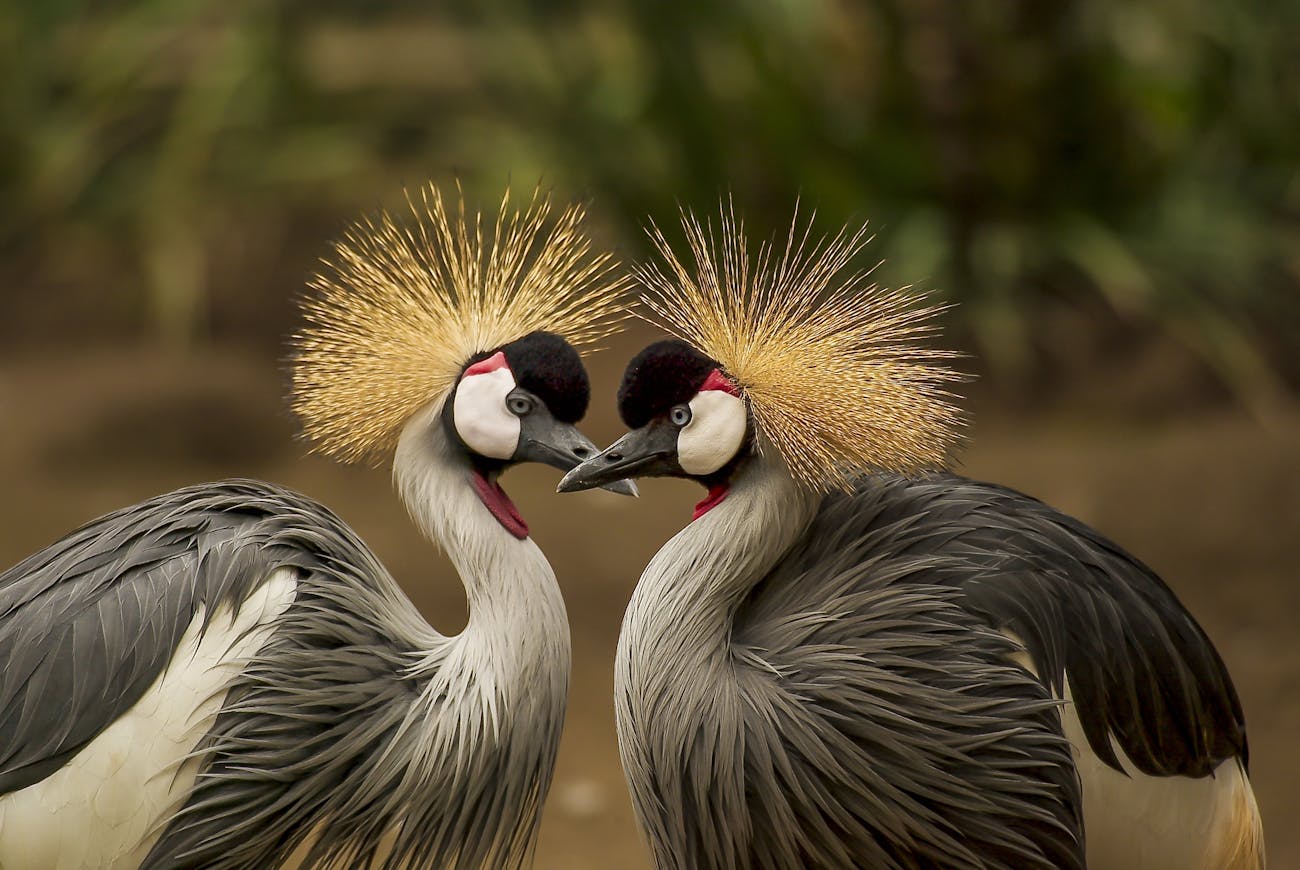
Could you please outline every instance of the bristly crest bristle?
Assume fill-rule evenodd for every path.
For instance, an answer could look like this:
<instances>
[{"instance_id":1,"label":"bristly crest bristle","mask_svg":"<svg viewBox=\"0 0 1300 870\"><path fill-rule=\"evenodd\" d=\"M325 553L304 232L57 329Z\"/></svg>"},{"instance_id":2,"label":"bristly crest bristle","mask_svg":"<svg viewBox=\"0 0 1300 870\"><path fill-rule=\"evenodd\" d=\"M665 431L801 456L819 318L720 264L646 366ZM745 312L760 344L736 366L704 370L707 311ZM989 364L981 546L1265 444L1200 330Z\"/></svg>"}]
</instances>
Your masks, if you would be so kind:
<instances>
[{"instance_id":1,"label":"bristly crest bristle","mask_svg":"<svg viewBox=\"0 0 1300 870\"><path fill-rule=\"evenodd\" d=\"M962 417L945 386L965 378L940 364L960 354L926 348L918 342L936 331L933 319L945 306L921 304L926 294L881 288L869 280L870 271L847 271L851 261L870 240L866 226L811 240L812 219L801 228L797 210L784 246L763 242L755 259L750 258L743 223L728 200L720 211L720 231L684 209L681 219L693 259L693 270L677 258L660 229L652 224L649 234L662 259L636 267L635 277L647 287L641 299L654 313L653 321L722 364L749 401L758 428L780 452L794 477L815 490L846 488L862 473L877 470L909 472L942 467L963 426Z\"/></svg>"},{"instance_id":2,"label":"bristly crest bristle","mask_svg":"<svg viewBox=\"0 0 1300 870\"><path fill-rule=\"evenodd\" d=\"M440 191L430 183L414 199L408 192L409 221L397 222L387 212L355 224L335 246L334 256L311 282L301 304L307 324L293 337L293 406L314 449L347 461L378 459L395 444L403 425L418 409L450 389L464 364L475 354L497 348L537 330L554 332L580 348L613 333L622 319L626 283L609 254L593 254L582 226L585 208L571 204L552 219L551 199L538 188L523 210L513 206L507 189L490 232L485 235L481 213L468 214L459 184L452 214Z\"/></svg>"}]
</instances>

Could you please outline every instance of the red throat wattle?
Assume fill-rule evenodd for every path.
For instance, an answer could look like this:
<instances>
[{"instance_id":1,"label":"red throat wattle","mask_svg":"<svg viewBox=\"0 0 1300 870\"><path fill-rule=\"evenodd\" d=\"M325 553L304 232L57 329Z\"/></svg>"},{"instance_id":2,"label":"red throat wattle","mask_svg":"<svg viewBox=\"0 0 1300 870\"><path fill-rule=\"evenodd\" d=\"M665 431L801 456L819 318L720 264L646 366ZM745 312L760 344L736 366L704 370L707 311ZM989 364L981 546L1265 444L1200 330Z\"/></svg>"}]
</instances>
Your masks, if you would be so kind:
<instances>
[{"instance_id":1,"label":"red throat wattle","mask_svg":"<svg viewBox=\"0 0 1300 870\"><path fill-rule=\"evenodd\" d=\"M726 497L729 491L729 485L722 483L710 487L707 496L695 506L692 520L697 520L710 510L722 502Z\"/></svg>"},{"instance_id":2,"label":"red throat wattle","mask_svg":"<svg viewBox=\"0 0 1300 870\"><path fill-rule=\"evenodd\" d=\"M490 481L478 471L474 471L470 477L477 495L493 516L510 534L521 540L528 537L529 529L513 502L496 481Z\"/></svg>"}]
</instances>

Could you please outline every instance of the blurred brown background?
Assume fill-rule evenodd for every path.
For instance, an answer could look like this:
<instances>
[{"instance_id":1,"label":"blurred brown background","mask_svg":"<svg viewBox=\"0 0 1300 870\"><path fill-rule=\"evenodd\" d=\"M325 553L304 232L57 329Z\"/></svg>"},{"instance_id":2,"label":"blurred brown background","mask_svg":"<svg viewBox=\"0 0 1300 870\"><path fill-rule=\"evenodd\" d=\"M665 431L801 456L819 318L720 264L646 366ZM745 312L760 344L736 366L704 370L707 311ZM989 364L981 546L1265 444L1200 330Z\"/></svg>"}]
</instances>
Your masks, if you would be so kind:
<instances>
[{"instance_id":1,"label":"blurred brown background","mask_svg":"<svg viewBox=\"0 0 1300 870\"><path fill-rule=\"evenodd\" d=\"M0 428L0 564L8 565L99 513L183 484L240 474L292 485L334 507L369 541L440 630L456 632L465 617L459 583L408 523L382 472L307 458L283 403L283 336L295 326L293 299L333 238L360 213L402 204L402 187L462 178L470 196L492 209L506 181L592 201L592 232L627 261L647 253L640 229L648 217L671 227L678 202L706 211L731 190L755 234L780 230L799 197L826 230L869 217L878 235L863 260L884 284L915 283L958 305L945 319L946 343L969 352L971 435L963 470L1024 489L1089 521L1157 568L1206 627L1234 673L1250 722L1253 772L1273 867L1300 866L1300 642L1296 547L1300 540L1300 71L1297 2L1094 0L1084 5L942 0L582 2L302 2L0 2ZM618 764L610 703L613 650L624 603L648 556L687 519L698 492L683 482L648 482L638 503L597 492L555 500L551 470L520 469L505 481L555 566L569 602L576 660L569 723L540 842L539 867L644 866ZM602 444L621 432L611 402L623 362L655 333L641 326L591 360L596 395L586 430Z\"/></svg>"}]
</instances>

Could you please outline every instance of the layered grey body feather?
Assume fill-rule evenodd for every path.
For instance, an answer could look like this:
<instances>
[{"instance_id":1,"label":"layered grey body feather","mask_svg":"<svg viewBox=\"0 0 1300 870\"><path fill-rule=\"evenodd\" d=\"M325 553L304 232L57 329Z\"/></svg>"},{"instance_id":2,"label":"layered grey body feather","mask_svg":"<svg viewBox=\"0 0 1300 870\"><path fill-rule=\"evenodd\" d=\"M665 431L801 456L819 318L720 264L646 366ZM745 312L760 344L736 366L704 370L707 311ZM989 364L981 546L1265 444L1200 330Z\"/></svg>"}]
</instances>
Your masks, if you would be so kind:
<instances>
[{"instance_id":1,"label":"layered grey body feather","mask_svg":"<svg viewBox=\"0 0 1300 870\"><path fill-rule=\"evenodd\" d=\"M759 458L722 503L671 540L648 566L627 613L615 671L621 753L638 815L661 867L1083 867L1084 863L1081 789L1059 719L1059 688L1068 675L1091 743L1109 754L1109 734L1145 769L1190 772L1212 769L1217 759L1246 752L1239 708L1221 662L1172 594L1142 566L1083 526L1024 496L948 475L917 479L883 476L864 479L852 494L813 499ZM1016 662L1022 648L1007 632L1023 638L1043 680Z\"/></svg>"},{"instance_id":2,"label":"layered grey body feather","mask_svg":"<svg viewBox=\"0 0 1300 870\"><path fill-rule=\"evenodd\" d=\"M146 867L272 867L311 836L310 864L358 866L391 849L385 866L516 866L527 862L558 741L569 661L563 655L558 676L544 661L523 675L537 690L522 708L495 712L499 686L474 686L480 662L460 660L456 638L444 638L429 627L367 547L329 509L285 489L256 481L231 481L182 489L102 517L0 575L0 781L0 796L39 781L61 766L132 706L165 669L179 640L196 615L238 604L276 570L292 569L297 578L295 598L262 648L232 681L216 723L198 748L199 775L182 809L164 824Z\"/></svg>"}]
</instances>

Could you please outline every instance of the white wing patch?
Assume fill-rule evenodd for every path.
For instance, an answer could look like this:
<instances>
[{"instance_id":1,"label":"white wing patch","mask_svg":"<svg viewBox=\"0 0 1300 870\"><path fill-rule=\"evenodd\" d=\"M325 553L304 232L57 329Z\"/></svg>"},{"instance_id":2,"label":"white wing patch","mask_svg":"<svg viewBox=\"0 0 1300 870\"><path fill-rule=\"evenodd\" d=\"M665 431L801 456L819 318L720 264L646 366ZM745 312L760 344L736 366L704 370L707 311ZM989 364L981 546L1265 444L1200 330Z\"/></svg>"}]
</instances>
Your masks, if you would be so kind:
<instances>
[{"instance_id":1,"label":"white wing patch","mask_svg":"<svg viewBox=\"0 0 1300 870\"><path fill-rule=\"evenodd\" d=\"M133 868L139 865L161 833L161 823L184 803L196 775L196 764L185 760L210 727L222 706L228 683L273 634L275 622L295 598L296 583L290 570L280 570L244 600L234 617L225 606L216 613L201 639L202 609L185 632L169 665L137 703L57 771L41 781L0 798L0 869L72 870L76 868Z\"/></svg>"},{"instance_id":2,"label":"white wing patch","mask_svg":"<svg viewBox=\"0 0 1300 870\"><path fill-rule=\"evenodd\" d=\"M1149 776L1139 771L1112 737L1112 749L1126 772L1121 773L1101 760L1088 745L1067 680L1063 684L1062 728L1070 743L1083 793L1087 859L1089 867L1108 868L1139 867L1145 870L1255 870L1264 866L1262 831L1258 808L1247 776L1238 758L1225 759L1209 777ZM1038 670L1025 651L1012 655L1015 661L1038 677ZM1013 632L1002 632L1023 648L1024 644Z\"/></svg>"},{"instance_id":3,"label":"white wing patch","mask_svg":"<svg viewBox=\"0 0 1300 870\"><path fill-rule=\"evenodd\" d=\"M1154 777L1138 771L1112 737L1112 748L1128 776L1107 765L1089 748L1066 680L1062 725L1072 748L1083 789L1087 858L1090 867L1140 867L1146 870L1240 870L1263 867L1262 836L1254 793L1238 758L1225 759L1209 777L1176 776Z\"/></svg>"},{"instance_id":4,"label":"white wing patch","mask_svg":"<svg viewBox=\"0 0 1300 870\"><path fill-rule=\"evenodd\" d=\"M747 426L747 415L744 403L741 399L722 390L705 390L696 394L689 404L692 414L691 420L678 435L678 460L683 470L692 475L705 475L717 471L733 458L743 442Z\"/></svg>"},{"instance_id":5,"label":"white wing patch","mask_svg":"<svg viewBox=\"0 0 1300 870\"><path fill-rule=\"evenodd\" d=\"M473 374L463 378L458 385L453 405L453 419L457 432L467 446L482 456L504 460L510 459L517 449L521 428L520 419L509 411L506 405L506 396L517 386L509 368L502 367L479 374Z\"/></svg>"}]
</instances>

